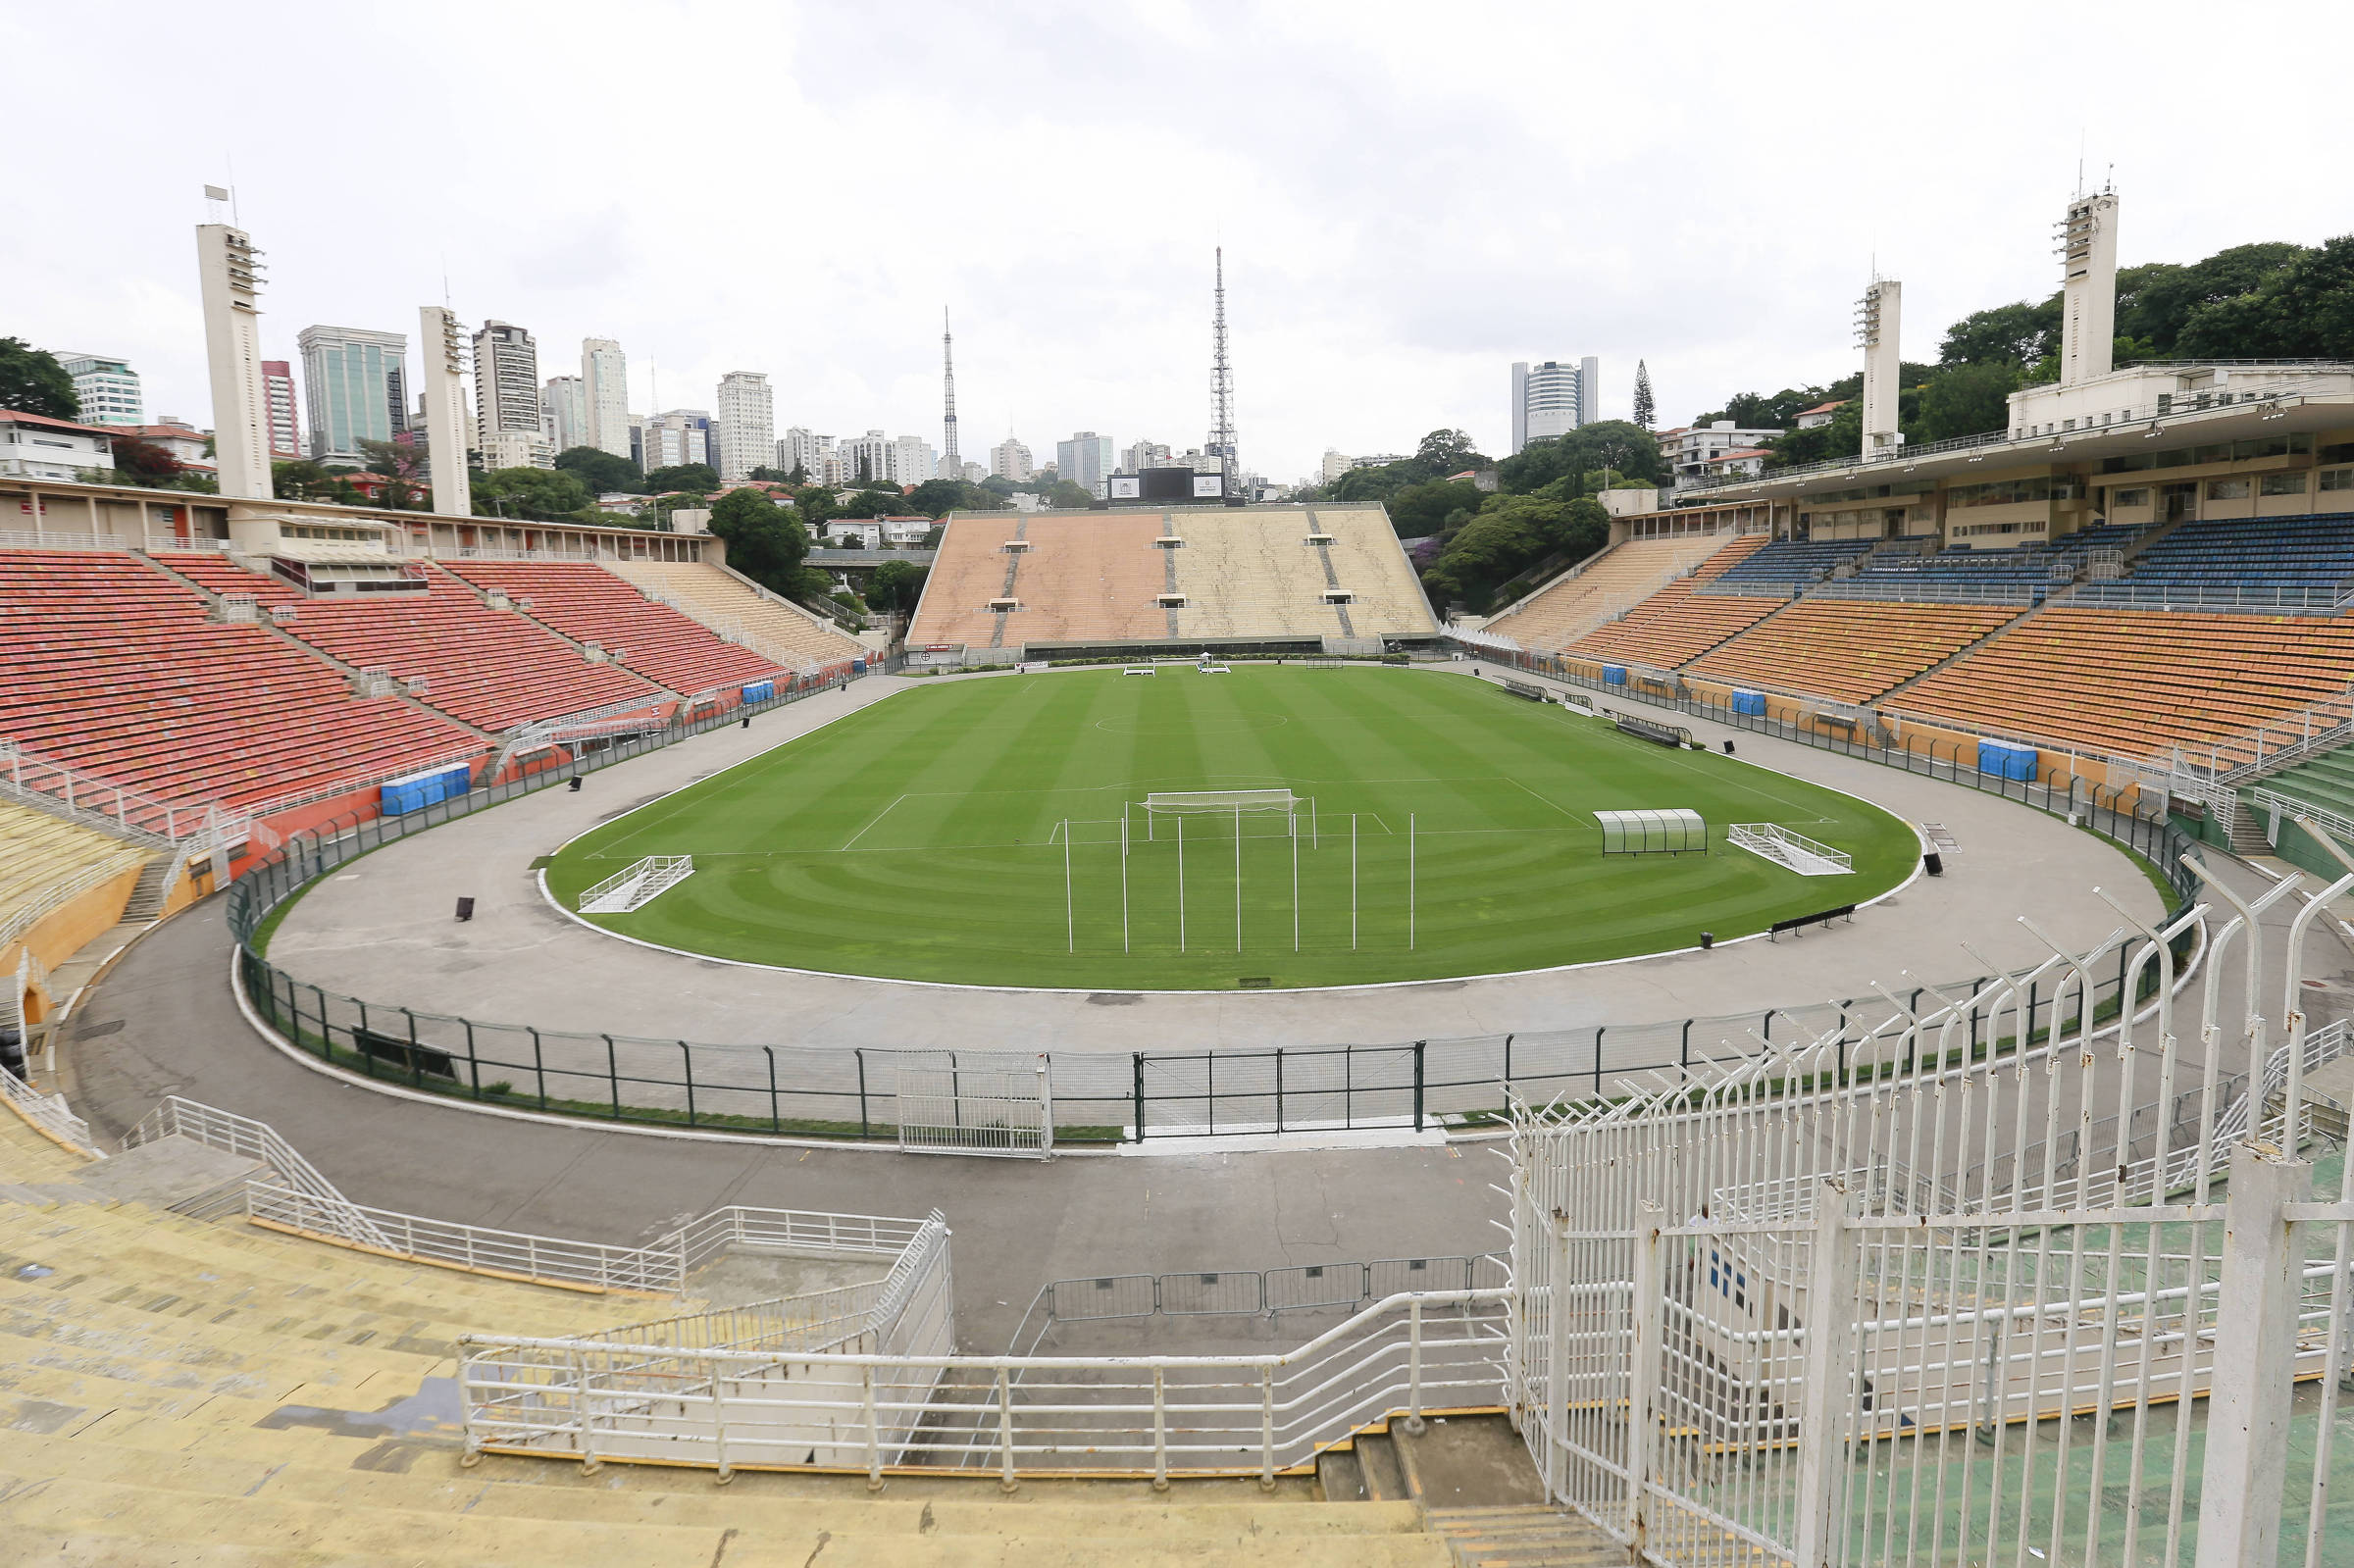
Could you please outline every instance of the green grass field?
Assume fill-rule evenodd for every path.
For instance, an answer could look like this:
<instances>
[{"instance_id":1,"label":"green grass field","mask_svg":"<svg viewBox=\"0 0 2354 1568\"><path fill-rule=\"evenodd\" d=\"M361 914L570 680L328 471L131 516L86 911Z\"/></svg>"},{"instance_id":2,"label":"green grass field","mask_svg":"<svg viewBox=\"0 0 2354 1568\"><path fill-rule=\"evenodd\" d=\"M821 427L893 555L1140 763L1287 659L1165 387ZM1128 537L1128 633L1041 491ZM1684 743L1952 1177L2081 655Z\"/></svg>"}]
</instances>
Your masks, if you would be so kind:
<instances>
[{"instance_id":1,"label":"green grass field","mask_svg":"<svg viewBox=\"0 0 2354 1568\"><path fill-rule=\"evenodd\" d=\"M1238 666L1230 676L1170 669L1149 680L1104 670L921 684L596 829L563 848L545 875L567 909L585 888L645 855L692 855L696 874L634 913L589 917L609 929L681 949L753 962L923 981L1118 989L1324 986L1474 975L1629 956L1759 932L1777 919L1874 897L1909 875L1919 846L1910 826L1864 802L1719 754L1670 751L1586 717L1512 697L1492 685L1401 669ZM1294 841L1280 817L1215 818L1163 819L1150 841L1140 804L1149 791L1287 787L1315 803ZM1595 809L1697 809L1712 829L1708 854L1604 856ZM1853 875L1805 878L1723 842L1729 823L1774 822L1853 855ZM1123 865L1119 825L1126 810L1132 835Z\"/></svg>"}]
</instances>

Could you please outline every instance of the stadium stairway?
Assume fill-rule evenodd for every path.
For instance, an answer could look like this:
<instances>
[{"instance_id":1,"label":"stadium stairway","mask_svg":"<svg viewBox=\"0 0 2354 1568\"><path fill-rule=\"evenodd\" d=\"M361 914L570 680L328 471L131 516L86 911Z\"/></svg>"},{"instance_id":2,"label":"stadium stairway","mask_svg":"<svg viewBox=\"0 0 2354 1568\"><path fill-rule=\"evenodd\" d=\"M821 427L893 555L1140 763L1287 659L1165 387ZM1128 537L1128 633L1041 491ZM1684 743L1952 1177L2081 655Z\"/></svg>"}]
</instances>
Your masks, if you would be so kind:
<instances>
[{"instance_id":1,"label":"stadium stairway","mask_svg":"<svg viewBox=\"0 0 2354 1568\"><path fill-rule=\"evenodd\" d=\"M453 1340L469 1330L568 1336L609 1327L634 1314L628 1301L409 1263L176 1212L241 1186L251 1162L173 1137L92 1163L0 1108L0 1537L7 1561L235 1568L380 1568L422 1563L528 1568L682 1568L887 1564L1049 1568L1243 1561L1305 1568L1441 1568L1465 1562L1598 1563L1600 1536L1520 1496L1533 1481L1525 1449L1502 1421L1438 1423L1399 1460L1400 1493L1328 1492L1312 1479L1178 1481L1160 1494L1145 1479L1027 1480L1005 1496L990 1475L894 1475L877 1495L862 1477L740 1471L724 1486L705 1470L488 1455L463 1466ZM672 1310L668 1298L647 1298L640 1317Z\"/></svg>"}]
</instances>

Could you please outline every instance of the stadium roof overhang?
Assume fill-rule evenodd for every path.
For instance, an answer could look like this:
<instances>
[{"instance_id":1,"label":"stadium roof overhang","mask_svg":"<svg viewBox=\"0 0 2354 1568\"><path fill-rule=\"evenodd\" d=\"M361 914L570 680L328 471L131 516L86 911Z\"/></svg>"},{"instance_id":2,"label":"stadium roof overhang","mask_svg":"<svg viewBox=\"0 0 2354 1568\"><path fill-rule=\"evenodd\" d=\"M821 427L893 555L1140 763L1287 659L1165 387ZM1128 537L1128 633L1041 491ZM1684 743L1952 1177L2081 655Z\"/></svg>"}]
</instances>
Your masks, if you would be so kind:
<instances>
[{"instance_id":1,"label":"stadium roof overhang","mask_svg":"<svg viewBox=\"0 0 2354 1568\"><path fill-rule=\"evenodd\" d=\"M2072 467L2176 445L2233 441L2270 435L2354 429L2354 394L2329 393L2298 395L2171 414L2108 426L2017 438L2003 434L1856 460L1696 488L1678 498L1684 505L1758 500L1795 500L1817 492L1867 483L1895 485L1901 479L1926 491L1940 481L2030 467Z\"/></svg>"}]
</instances>

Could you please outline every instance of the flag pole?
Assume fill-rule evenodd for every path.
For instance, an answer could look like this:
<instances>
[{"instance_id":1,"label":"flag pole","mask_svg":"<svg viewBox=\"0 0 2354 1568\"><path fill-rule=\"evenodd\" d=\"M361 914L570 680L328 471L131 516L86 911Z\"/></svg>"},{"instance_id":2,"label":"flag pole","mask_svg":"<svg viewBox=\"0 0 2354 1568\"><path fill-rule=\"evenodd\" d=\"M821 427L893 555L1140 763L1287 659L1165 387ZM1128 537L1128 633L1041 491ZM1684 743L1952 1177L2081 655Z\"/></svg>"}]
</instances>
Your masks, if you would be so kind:
<instances>
[{"instance_id":1,"label":"flag pole","mask_svg":"<svg viewBox=\"0 0 2354 1568\"><path fill-rule=\"evenodd\" d=\"M1238 803L1234 812L1234 864L1236 914L1236 950L1239 954L1243 949L1243 916L1242 909L1240 807Z\"/></svg>"}]
</instances>

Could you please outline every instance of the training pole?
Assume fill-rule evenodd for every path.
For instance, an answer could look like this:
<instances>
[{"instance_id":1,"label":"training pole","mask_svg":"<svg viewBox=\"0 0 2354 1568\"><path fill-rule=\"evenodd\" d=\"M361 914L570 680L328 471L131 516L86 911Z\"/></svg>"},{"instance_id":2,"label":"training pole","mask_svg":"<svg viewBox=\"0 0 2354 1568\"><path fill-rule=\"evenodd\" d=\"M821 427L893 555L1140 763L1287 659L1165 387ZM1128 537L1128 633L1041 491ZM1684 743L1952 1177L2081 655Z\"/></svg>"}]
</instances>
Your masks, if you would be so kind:
<instances>
[{"instance_id":1,"label":"training pole","mask_svg":"<svg viewBox=\"0 0 2354 1568\"><path fill-rule=\"evenodd\" d=\"M1243 949L1243 920L1242 905L1240 810L1239 805L1235 808L1234 821L1234 865L1236 919L1236 950L1239 954Z\"/></svg>"},{"instance_id":2,"label":"training pole","mask_svg":"<svg viewBox=\"0 0 2354 1568\"><path fill-rule=\"evenodd\" d=\"M1182 954L1186 949L1185 893L1183 868L1183 836L1182 833L1183 815L1175 817L1177 860L1177 902L1180 932L1180 949Z\"/></svg>"},{"instance_id":3,"label":"training pole","mask_svg":"<svg viewBox=\"0 0 2354 1568\"><path fill-rule=\"evenodd\" d=\"M1317 804L1314 797L1310 797L1311 833L1311 849L1320 847L1317 825Z\"/></svg>"},{"instance_id":4,"label":"training pole","mask_svg":"<svg viewBox=\"0 0 2354 1568\"><path fill-rule=\"evenodd\" d=\"M1129 826L1128 812L1124 809L1122 823L1120 863L1123 924L1123 948L1125 954L1132 951L1130 932L1128 886Z\"/></svg>"},{"instance_id":5,"label":"training pole","mask_svg":"<svg viewBox=\"0 0 2354 1568\"><path fill-rule=\"evenodd\" d=\"M1350 819L1351 823L1352 950L1357 949L1357 814L1352 813Z\"/></svg>"},{"instance_id":6,"label":"training pole","mask_svg":"<svg viewBox=\"0 0 2354 1568\"><path fill-rule=\"evenodd\" d=\"M1409 813L1409 898L1408 902L1409 951L1413 950L1415 945L1415 821L1414 814Z\"/></svg>"},{"instance_id":7,"label":"training pole","mask_svg":"<svg viewBox=\"0 0 2354 1568\"><path fill-rule=\"evenodd\" d=\"M1063 843L1065 850L1066 895L1066 947L1069 952L1075 953L1075 920L1072 897L1070 825L1069 820L1065 819L1063 825Z\"/></svg>"},{"instance_id":8,"label":"training pole","mask_svg":"<svg viewBox=\"0 0 2354 1568\"><path fill-rule=\"evenodd\" d=\"M1300 949L1300 931L1297 826L1295 813L1291 818L1292 891L1294 923L1294 939L1295 953Z\"/></svg>"}]
</instances>

